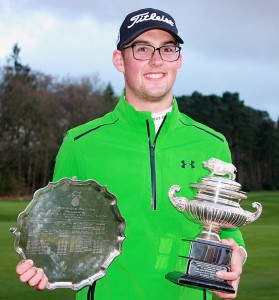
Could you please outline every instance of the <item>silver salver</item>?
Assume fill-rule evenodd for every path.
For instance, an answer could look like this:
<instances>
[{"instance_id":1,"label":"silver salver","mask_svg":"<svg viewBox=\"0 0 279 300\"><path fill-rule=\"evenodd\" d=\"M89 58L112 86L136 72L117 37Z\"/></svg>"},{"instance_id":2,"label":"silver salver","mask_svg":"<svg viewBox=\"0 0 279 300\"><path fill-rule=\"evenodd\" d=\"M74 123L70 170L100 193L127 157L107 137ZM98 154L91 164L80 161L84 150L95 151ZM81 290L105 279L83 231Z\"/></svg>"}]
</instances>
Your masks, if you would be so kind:
<instances>
[{"instance_id":1,"label":"silver salver","mask_svg":"<svg viewBox=\"0 0 279 300\"><path fill-rule=\"evenodd\" d=\"M116 197L103 186L92 180L81 181L74 179L64 178L56 182L51 182L45 187L36 191L32 200L23 212L19 214L16 227L9 230L15 234L14 246L21 259L32 259L36 267L42 268L49 279L47 289L66 288L78 290L87 285L91 285L106 274L107 269L112 262L121 252L124 238L125 222L118 209Z\"/></svg>"}]
</instances>

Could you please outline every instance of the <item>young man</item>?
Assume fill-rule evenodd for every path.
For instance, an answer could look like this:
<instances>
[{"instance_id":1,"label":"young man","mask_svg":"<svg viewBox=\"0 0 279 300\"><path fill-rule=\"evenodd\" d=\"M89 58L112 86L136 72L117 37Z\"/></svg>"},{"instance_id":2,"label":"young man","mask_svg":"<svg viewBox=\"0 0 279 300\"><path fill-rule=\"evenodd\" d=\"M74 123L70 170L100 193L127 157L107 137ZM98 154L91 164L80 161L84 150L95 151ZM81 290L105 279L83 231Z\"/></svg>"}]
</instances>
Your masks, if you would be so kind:
<instances>
[{"instance_id":1,"label":"young man","mask_svg":"<svg viewBox=\"0 0 279 300\"><path fill-rule=\"evenodd\" d=\"M202 162L214 157L227 161L231 160L230 153L226 140L222 135L180 113L175 99L172 93L172 88L182 61L179 44L184 42L179 36L174 19L167 13L155 9L147 8L129 14L121 25L117 47L113 54L113 62L118 71L124 74L125 90L115 110L101 118L70 130L65 138L57 157L54 177L54 181L67 177L77 176L80 180L93 179L102 185L106 185L109 191L117 196L120 211L126 222L125 238L122 253L114 261L103 278L97 281L94 292L94 300L157 300L181 299L194 300L211 299L211 292L200 289L176 285L165 279L165 274L176 269L179 254L188 255L183 252L181 238L194 239L200 232L200 226L188 220L173 207L168 198L168 189L175 183L182 187L181 194L191 199L195 196L189 185L208 175L209 171L202 167ZM244 243L239 229L221 231L222 242L231 246L233 252L231 272L219 273L218 276L229 281L237 291L243 262L245 257ZM17 272L20 276L20 280L39 290L44 289L48 281L42 270L35 267L28 259L17 266ZM236 294L215 293L222 299L235 299ZM87 287L77 293L77 299L87 299ZM189 161L189 165L180 163Z\"/></svg>"}]
</instances>

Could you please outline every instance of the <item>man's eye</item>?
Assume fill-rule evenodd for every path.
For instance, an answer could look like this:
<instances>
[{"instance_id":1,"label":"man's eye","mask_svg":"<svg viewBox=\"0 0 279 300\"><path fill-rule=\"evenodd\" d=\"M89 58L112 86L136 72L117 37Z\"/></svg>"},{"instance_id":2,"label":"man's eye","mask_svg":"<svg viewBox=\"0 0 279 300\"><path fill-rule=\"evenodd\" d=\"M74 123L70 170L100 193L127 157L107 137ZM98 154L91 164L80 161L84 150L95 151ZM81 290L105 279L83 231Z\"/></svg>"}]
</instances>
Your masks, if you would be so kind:
<instances>
[{"instance_id":1,"label":"man's eye","mask_svg":"<svg viewBox=\"0 0 279 300\"><path fill-rule=\"evenodd\" d=\"M161 51L165 53L174 53L176 48L173 46L165 46L163 47L162 47Z\"/></svg>"},{"instance_id":2,"label":"man's eye","mask_svg":"<svg viewBox=\"0 0 279 300\"><path fill-rule=\"evenodd\" d=\"M137 45L136 47L136 51L139 52L146 52L150 51L149 47L147 46L141 45Z\"/></svg>"}]
</instances>

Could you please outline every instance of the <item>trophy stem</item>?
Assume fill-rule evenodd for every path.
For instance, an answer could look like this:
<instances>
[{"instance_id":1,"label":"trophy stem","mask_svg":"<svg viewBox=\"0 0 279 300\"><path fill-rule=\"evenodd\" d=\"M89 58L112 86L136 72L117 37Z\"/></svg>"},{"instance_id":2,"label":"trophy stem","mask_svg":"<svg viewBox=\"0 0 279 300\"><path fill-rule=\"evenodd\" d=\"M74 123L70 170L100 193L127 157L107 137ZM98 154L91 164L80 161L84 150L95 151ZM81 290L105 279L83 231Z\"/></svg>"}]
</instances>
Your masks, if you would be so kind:
<instances>
[{"instance_id":1,"label":"trophy stem","mask_svg":"<svg viewBox=\"0 0 279 300\"><path fill-rule=\"evenodd\" d=\"M211 224L204 224L201 236L199 237L202 239L213 241L220 242L221 240L219 236L220 231L220 227L219 225Z\"/></svg>"}]
</instances>

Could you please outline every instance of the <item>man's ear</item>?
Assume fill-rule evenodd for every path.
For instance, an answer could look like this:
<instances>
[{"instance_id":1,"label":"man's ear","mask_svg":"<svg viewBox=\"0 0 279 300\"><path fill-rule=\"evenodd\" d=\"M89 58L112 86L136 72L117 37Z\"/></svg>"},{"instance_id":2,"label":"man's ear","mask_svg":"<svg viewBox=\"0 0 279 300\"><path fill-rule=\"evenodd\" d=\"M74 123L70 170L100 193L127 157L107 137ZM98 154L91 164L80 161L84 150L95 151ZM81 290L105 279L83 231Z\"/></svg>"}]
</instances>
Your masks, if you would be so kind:
<instances>
[{"instance_id":1,"label":"man's ear","mask_svg":"<svg viewBox=\"0 0 279 300\"><path fill-rule=\"evenodd\" d=\"M177 70L179 70L181 68L182 64L182 56L180 53L180 56L177 62L178 62Z\"/></svg>"},{"instance_id":2,"label":"man's ear","mask_svg":"<svg viewBox=\"0 0 279 300\"><path fill-rule=\"evenodd\" d=\"M113 53L113 63L117 70L120 72L124 73L125 69L124 66L124 62L122 54L120 50L115 50Z\"/></svg>"}]
</instances>

